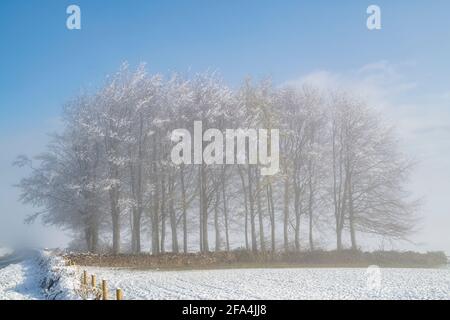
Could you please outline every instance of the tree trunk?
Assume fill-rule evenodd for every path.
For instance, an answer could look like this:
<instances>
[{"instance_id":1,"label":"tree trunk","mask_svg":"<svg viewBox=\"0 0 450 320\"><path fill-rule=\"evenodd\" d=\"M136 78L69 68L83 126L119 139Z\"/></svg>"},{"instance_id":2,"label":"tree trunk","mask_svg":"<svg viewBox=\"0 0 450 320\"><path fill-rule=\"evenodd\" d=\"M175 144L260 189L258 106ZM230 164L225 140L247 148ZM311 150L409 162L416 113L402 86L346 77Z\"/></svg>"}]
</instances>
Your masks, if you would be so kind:
<instances>
[{"instance_id":1,"label":"tree trunk","mask_svg":"<svg viewBox=\"0 0 450 320\"><path fill-rule=\"evenodd\" d=\"M119 214L117 211L117 209L113 209L112 215L113 233L113 254L117 255L118 254L120 253L120 223Z\"/></svg>"},{"instance_id":2,"label":"tree trunk","mask_svg":"<svg viewBox=\"0 0 450 320\"><path fill-rule=\"evenodd\" d=\"M289 221L289 181L287 176L285 177L284 192L284 223L283 227L284 235L284 249L287 253L289 250L288 227Z\"/></svg>"},{"instance_id":3,"label":"tree trunk","mask_svg":"<svg viewBox=\"0 0 450 320\"><path fill-rule=\"evenodd\" d=\"M151 219L152 227L151 225L152 233L152 254L155 255L159 254L159 229L160 195L160 177L157 162L157 155L159 154L158 149L157 138L157 134L154 134L153 137L154 151L152 156L153 160L152 171L154 179L153 202Z\"/></svg>"},{"instance_id":4,"label":"tree trunk","mask_svg":"<svg viewBox=\"0 0 450 320\"><path fill-rule=\"evenodd\" d=\"M132 251L133 253L137 253L137 247L136 242L137 244L136 237L136 222L137 212L137 208L133 207L132 210L131 223L131 245Z\"/></svg>"},{"instance_id":5,"label":"tree trunk","mask_svg":"<svg viewBox=\"0 0 450 320\"><path fill-rule=\"evenodd\" d=\"M133 253L141 253L141 220L143 209L143 194L142 181L143 177L142 172L142 165L144 160L143 145L143 136L144 132L143 128L144 124L144 119L142 113L139 116L139 127L138 150L138 159L136 177L136 185L134 188L134 171L131 165L131 180L134 198L137 203L137 207L133 212L133 219L132 242Z\"/></svg>"},{"instance_id":6,"label":"tree trunk","mask_svg":"<svg viewBox=\"0 0 450 320\"><path fill-rule=\"evenodd\" d=\"M312 180L310 176L309 183L309 199L308 204L309 224L309 241L310 251L314 251L313 232L313 203L314 199L313 194L313 189Z\"/></svg>"},{"instance_id":7,"label":"tree trunk","mask_svg":"<svg viewBox=\"0 0 450 320\"><path fill-rule=\"evenodd\" d=\"M183 249L184 253L188 253L188 242L187 221L187 214L186 193L184 179L184 166L183 163L180 169L180 180L181 186L182 204L183 224Z\"/></svg>"},{"instance_id":8,"label":"tree trunk","mask_svg":"<svg viewBox=\"0 0 450 320\"><path fill-rule=\"evenodd\" d=\"M345 210L345 191L344 194L344 198L343 200L341 210L340 208L339 218L337 221L336 227L337 245L337 250L339 251L343 249L342 236L343 226L344 228Z\"/></svg>"},{"instance_id":9,"label":"tree trunk","mask_svg":"<svg viewBox=\"0 0 450 320\"><path fill-rule=\"evenodd\" d=\"M222 190L223 210L224 218L225 230L226 246L226 250L229 251L230 249L229 238L229 234L228 215L227 200L226 193L226 189L225 172L225 168L223 165L222 170Z\"/></svg>"},{"instance_id":10,"label":"tree trunk","mask_svg":"<svg viewBox=\"0 0 450 320\"><path fill-rule=\"evenodd\" d=\"M276 252L275 235L275 221L274 206L272 192L272 187L270 182L267 186L267 194L268 210L270 218L271 224L271 248L272 252Z\"/></svg>"},{"instance_id":11,"label":"tree trunk","mask_svg":"<svg viewBox=\"0 0 450 320\"><path fill-rule=\"evenodd\" d=\"M344 223L346 218L346 210L347 206L348 190L347 186L349 177L346 173L345 180L343 186L343 192L342 199L340 203L339 213L337 221L337 250L339 251L343 249L342 236L342 232L344 227Z\"/></svg>"},{"instance_id":12,"label":"tree trunk","mask_svg":"<svg viewBox=\"0 0 450 320\"><path fill-rule=\"evenodd\" d=\"M207 184L207 175L206 171L205 166L203 163L201 166L201 181L202 199L201 203L202 209L202 229L203 237L202 235L203 241L203 252L209 252L208 233L208 207Z\"/></svg>"},{"instance_id":13,"label":"tree trunk","mask_svg":"<svg viewBox=\"0 0 450 320\"><path fill-rule=\"evenodd\" d=\"M175 198L174 189L174 181L172 176L170 176L169 179L169 200L170 222L171 227L172 245L172 252L177 253L179 252L178 240L177 227L177 223L176 214L174 206L174 196Z\"/></svg>"},{"instance_id":14,"label":"tree trunk","mask_svg":"<svg viewBox=\"0 0 450 320\"><path fill-rule=\"evenodd\" d=\"M351 177L349 177L348 182L348 200L349 220L350 229L351 243L351 249L353 250L357 250L356 234L355 227L355 223L354 208L353 204L352 187Z\"/></svg>"},{"instance_id":15,"label":"tree trunk","mask_svg":"<svg viewBox=\"0 0 450 320\"><path fill-rule=\"evenodd\" d=\"M120 253L120 220L118 214L114 214L112 219L113 225L113 255L114 253L116 255Z\"/></svg>"},{"instance_id":16,"label":"tree trunk","mask_svg":"<svg viewBox=\"0 0 450 320\"><path fill-rule=\"evenodd\" d=\"M165 253L165 248L166 228L166 198L165 183L165 179L163 176L161 183L161 238L160 247L161 245L160 251L161 253Z\"/></svg>"},{"instance_id":17,"label":"tree trunk","mask_svg":"<svg viewBox=\"0 0 450 320\"><path fill-rule=\"evenodd\" d=\"M113 254L119 254L120 250L120 211L118 203L118 187L116 186L112 186L109 192L110 200L111 212L113 228Z\"/></svg>"},{"instance_id":18,"label":"tree trunk","mask_svg":"<svg viewBox=\"0 0 450 320\"><path fill-rule=\"evenodd\" d=\"M202 173L202 166L199 167L199 172L198 177L199 177L198 181L199 187L199 240L200 252L203 252L203 243L204 245L203 238L204 234L203 233L203 192Z\"/></svg>"},{"instance_id":19,"label":"tree trunk","mask_svg":"<svg viewBox=\"0 0 450 320\"><path fill-rule=\"evenodd\" d=\"M295 249L298 253L300 250L300 220L301 216L300 207L300 192L297 185L295 185L296 190L293 192L295 193L294 200L295 220Z\"/></svg>"},{"instance_id":20,"label":"tree trunk","mask_svg":"<svg viewBox=\"0 0 450 320\"><path fill-rule=\"evenodd\" d=\"M89 252L93 253L97 253L98 249L98 219L96 215L95 214L91 214L85 223L85 230L84 228L85 235L86 247ZM94 210L90 211L93 212Z\"/></svg>"},{"instance_id":21,"label":"tree trunk","mask_svg":"<svg viewBox=\"0 0 450 320\"><path fill-rule=\"evenodd\" d=\"M216 197L214 205L214 217L215 237L215 250L216 252L220 251L221 247L221 243L220 245L221 239L220 233L219 218L218 212L219 198L219 194L220 194L217 189L216 196Z\"/></svg>"},{"instance_id":22,"label":"tree trunk","mask_svg":"<svg viewBox=\"0 0 450 320\"><path fill-rule=\"evenodd\" d=\"M99 237L98 228L98 224L97 224L92 227L92 233L91 238L92 236L91 248L91 252L94 253L98 253L98 243Z\"/></svg>"},{"instance_id":23,"label":"tree trunk","mask_svg":"<svg viewBox=\"0 0 450 320\"><path fill-rule=\"evenodd\" d=\"M151 221L152 223L152 254L156 255L159 254L159 205L160 207L159 200L159 186L158 183L155 191L154 194L154 199L152 217Z\"/></svg>"},{"instance_id":24,"label":"tree trunk","mask_svg":"<svg viewBox=\"0 0 450 320\"><path fill-rule=\"evenodd\" d=\"M253 183L253 179L250 166L248 166L248 185L249 203L250 209L251 229L252 250L252 251L256 253L258 249L257 246L257 239L256 235L255 216L254 207L253 186L252 188Z\"/></svg>"},{"instance_id":25,"label":"tree trunk","mask_svg":"<svg viewBox=\"0 0 450 320\"><path fill-rule=\"evenodd\" d=\"M339 226L336 232L337 238L337 250L340 251L343 249L342 240L342 229L340 229Z\"/></svg>"},{"instance_id":26,"label":"tree trunk","mask_svg":"<svg viewBox=\"0 0 450 320\"><path fill-rule=\"evenodd\" d=\"M86 225L84 229L84 234L86 245L86 247L89 252L92 252L92 242L91 233L91 229L89 225Z\"/></svg>"},{"instance_id":27,"label":"tree trunk","mask_svg":"<svg viewBox=\"0 0 450 320\"><path fill-rule=\"evenodd\" d=\"M259 220L259 224L260 244L260 248L262 252L266 251L265 247L264 226L263 221L263 217L261 205L261 192L260 179L260 175L258 171L258 169L256 169L256 179L257 205L257 209Z\"/></svg>"},{"instance_id":28,"label":"tree trunk","mask_svg":"<svg viewBox=\"0 0 450 320\"><path fill-rule=\"evenodd\" d=\"M238 171L241 179L243 194L244 192L244 197L245 217L244 228L245 236L245 240L246 250L249 250L248 228L248 218L249 214L248 205L248 201L247 188L246 188L244 175L240 167L239 167Z\"/></svg>"},{"instance_id":29,"label":"tree trunk","mask_svg":"<svg viewBox=\"0 0 450 320\"><path fill-rule=\"evenodd\" d=\"M141 251L141 225L142 209L142 205L138 203L138 207L133 208L132 213L132 249L133 253L140 253Z\"/></svg>"},{"instance_id":30,"label":"tree trunk","mask_svg":"<svg viewBox=\"0 0 450 320\"><path fill-rule=\"evenodd\" d=\"M138 254L141 252L141 218L142 214L140 211L143 210L138 208L138 213L136 218L135 219L134 231L135 233L135 249Z\"/></svg>"}]
</instances>

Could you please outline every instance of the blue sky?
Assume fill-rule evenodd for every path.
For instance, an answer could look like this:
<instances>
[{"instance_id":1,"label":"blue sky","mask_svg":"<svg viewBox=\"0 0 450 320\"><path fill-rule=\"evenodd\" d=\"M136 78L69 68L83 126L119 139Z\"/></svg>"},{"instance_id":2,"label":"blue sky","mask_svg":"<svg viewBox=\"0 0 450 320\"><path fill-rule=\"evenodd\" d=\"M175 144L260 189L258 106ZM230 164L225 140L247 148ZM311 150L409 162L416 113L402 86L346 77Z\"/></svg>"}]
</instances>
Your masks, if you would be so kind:
<instances>
[{"instance_id":1,"label":"blue sky","mask_svg":"<svg viewBox=\"0 0 450 320\"><path fill-rule=\"evenodd\" d=\"M1 0L0 6L0 148L5 151L0 157L0 204L0 225L14 224L19 228L22 217L31 210L17 203L17 191L10 187L23 174L9 166L16 155L24 152L32 154L41 151L46 141L45 133L57 129L62 104L83 89L95 88L126 59L133 66L144 60L151 71L166 73L171 71L192 72L218 69L227 83L235 87L248 74L260 77L270 75L276 84L314 79L322 84L335 82L367 91L373 100L385 107L386 114L396 121L406 140L406 147L421 158L428 159L412 181L415 194L430 193L431 185L440 189L428 195L432 203L426 209L432 220L426 220L425 233L445 221L448 230L450 209L442 189L450 186L443 181L449 176L442 172L450 163L448 104L450 100L450 18L450 2L445 0L421 1L416 0L388 1L338 1L192 0L188 1L62 0ZM366 8L371 4L380 5L382 14L382 31L369 31L366 27ZM66 27L66 7L71 4L79 4L82 14L82 30L69 31ZM450 243L439 230L436 236L419 238L430 247L445 246L450 253ZM424 179L434 175L437 179L424 184ZM42 229L36 226L29 229L39 235Z\"/></svg>"},{"instance_id":2,"label":"blue sky","mask_svg":"<svg viewBox=\"0 0 450 320\"><path fill-rule=\"evenodd\" d=\"M382 9L383 31L369 32L365 26L366 7L374 1L341 1L338 6L329 1L266 1L262 0L176 1L117 0L107 1L60 0L24 1L3 0L0 4L0 80L1 96L0 127L10 129L12 121L20 120L25 126L36 120L29 115L50 116L58 114L61 103L81 88L98 84L106 74L113 72L124 59L134 64L145 60L151 69L159 72L197 70L217 68L228 82L237 83L246 73L257 76L270 75L278 82L318 69L330 69L337 72L361 66L373 61L383 60L396 61L412 60L422 62L418 71L437 87L448 78L446 71L449 62L446 57L450 51L450 22L447 16L450 8L448 1L432 1L434 6L422 1L376 1ZM78 4L82 11L82 31L70 31L65 28L66 8L70 4Z\"/></svg>"}]
</instances>

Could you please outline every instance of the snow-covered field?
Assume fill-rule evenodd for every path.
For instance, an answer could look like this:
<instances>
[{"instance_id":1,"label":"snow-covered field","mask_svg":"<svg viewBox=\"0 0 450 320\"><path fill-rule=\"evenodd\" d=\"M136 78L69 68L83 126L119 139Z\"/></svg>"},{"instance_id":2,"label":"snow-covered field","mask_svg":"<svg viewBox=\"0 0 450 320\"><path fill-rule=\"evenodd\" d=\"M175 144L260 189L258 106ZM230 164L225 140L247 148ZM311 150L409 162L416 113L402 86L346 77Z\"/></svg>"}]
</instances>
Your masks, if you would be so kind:
<instances>
[{"instance_id":1,"label":"snow-covered field","mask_svg":"<svg viewBox=\"0 0 450 320\"><path fill-rule=\"evenodd\" d=\"M62 258L49 252L42 252L17 264L12 264L0 269L0 299L80 299L74 291L80 286L80 275L83 270L96 275L98 280L106 279L111 290L118 288L123 289L125 299L234 299L238 300L253 299L450 299L450 268L434 269L416 269L394 268L379 269L349 268L292 268L270 269L238 269L179 271L152 271L106 268L66 266Z\"/></svg>"},{"instance_id":2,"label":"snow-covered field","mask_svg":"<svg viewBox=\"0 0 450 320\"><path fill-rule=\"evenodd\" d=\"M450 299L450 269L406 269L400 268L380 269L379 277L377 270L370 272L363 268L335 269L331 268L265 269L237 269L186 271L141 271L122 269L90 268L85 269L91 274L96 274L99 279L108 279L110 287L123 289L125 299L274 299Z\"/></svg>"}]
</instances>

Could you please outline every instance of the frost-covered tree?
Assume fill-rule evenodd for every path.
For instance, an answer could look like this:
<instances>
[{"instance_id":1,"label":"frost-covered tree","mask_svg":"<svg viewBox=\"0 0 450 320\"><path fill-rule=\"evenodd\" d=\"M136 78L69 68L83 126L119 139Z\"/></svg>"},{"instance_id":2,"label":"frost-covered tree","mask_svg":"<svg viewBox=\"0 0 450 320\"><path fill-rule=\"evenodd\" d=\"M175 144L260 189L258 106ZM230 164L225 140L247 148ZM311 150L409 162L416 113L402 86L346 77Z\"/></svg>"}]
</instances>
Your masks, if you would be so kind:
<instances>
[{"instance_id":1,"label":"frost-covered tree","mask_svg":"<svg viewBox=\"0 0 450 320\"><path fill-rule=\"evenodd\" d=\"M17 158L16 165L28 167L29 175L20 182L21 200L40 209L29 221L41 216L44 223L69 230L77 237L82 234L88 251L97 252L101 244L107 244L115 254L127 250L136 253L142 252L146 239L153 255L167 251L186 252L195 248L202 252L228 250L241 246L253 251L314 249L320 246L320 237L336 238L337 249L345 248L347 232L352 249L358 248L358 234L367 234L403 239L413 230L415 203L410 201L405 184L411 168L395 138L395 133L375 111L349 93L322 91L311 86L295 87L274 87L268 78L255 84L248 77L236 91L225 85L217 74L209 72L185 77L175 73L167 78L157 74L149 74L143 64L133 71L125 63L118 72L107 78L104 84L94 92L83 94L69 102L64 108L62 133L53 135L46 151L32 160L24 156ZM280 172L271 176L261 175L262 164L227 164L225 159L216 158L216 163L176 164L171 161L171 151L177 141L173 140L172 131L183 128L192 133L195 121L201 121L203 134L210 128L224 135L227 129L280 129ZM199 145L202 152L211 152L216 136L210 135ZM190 151L189 157L194 161L194 154Z\"/></svg>"},{"instance_id":2,"label":"frost-covered tree","mask_svg":"<svg viewBox=\"0 0 450 320\"><path fill-rule=\"evenodd\" d=\"M29 177L22 179L18 185L21 190L21 200L43 209L43 210L29 217L27 221L31 221L40 216L45 224L54 225L79 233L83 233L86 241L86 248L92 252L98 251L99 237L99 229L104 217L105 210L102 189L102 181L103 169L101 165L102 152L100 141L93 138L89 131L85 130L85 124L91 118L90 108L92 102L90 98L83 96L68 104L65 109L63 119L66 127L62 134L52 134L50 142L46 151L32 160L24 156L18 157L15 164L22 167L27 166L31 171Z\"/></svg>"},{"instance_id":3,"label":"frost-covered tree","mask_svg":"<svg viewBox=\"0 0 450 320\"><path fill-rule=\"evenodd\" d=\"M352 249L357 249L356 236L356 230L382 235L400 238L404 237L412 231L414 219L415 203L408 200L408 196L403 186L411 165L400 152L391 128L386 127L379 116L362 102L344 93L338 93L331 96L331 129L332 181L332 193L336 225L337 249L343 249L342 232L345 227L349 229Z\"/></svg>"}]
</instances>

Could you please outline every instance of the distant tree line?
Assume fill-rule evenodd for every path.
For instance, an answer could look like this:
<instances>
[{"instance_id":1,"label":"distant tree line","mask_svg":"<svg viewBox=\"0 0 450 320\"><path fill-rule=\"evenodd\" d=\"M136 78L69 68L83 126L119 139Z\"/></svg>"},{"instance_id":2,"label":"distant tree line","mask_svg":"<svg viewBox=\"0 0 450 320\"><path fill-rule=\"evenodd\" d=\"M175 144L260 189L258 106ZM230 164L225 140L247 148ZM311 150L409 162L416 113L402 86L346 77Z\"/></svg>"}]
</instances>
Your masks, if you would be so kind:
<instances>
[{"instance_id":1,"label":"distant tree line","mask_svg":"<svg viewBox=\"0 0 450 320\"><path fill-rule=\"evenodd\" d=\"M132 71L125 64L117 73L109 77L103 86L93 93L80 94L65 105L63 113L64 131L53 135L45 152L31 159L25 156L19 156L14 164L28 168L28 176L20 181L21 201L39 208L39 212L29 217L29 222L40 217L45 224L57 226L71 232L76 240L83 239L86 251L97 252L106 246L116 254L124 251L138 253L149 246L152 253L227 250L241 246L252 251L284 251L314 250L321 243L320 238L333 236L338 250L348 247L357 249L360 235L369 234L391 239L404 239L414 228L415 203L411 201L405 187L412 166L401 151L393 131L376 111L350 93L320 89L305 85L301 87L274 87L268 79L255 84L247 78L237 90L229 89L214 72L187 77L175 74L166 79L162 75L149 75L143 65ZM172 130L180 128L192 129L194 121L202 121L203 129L216 128L223 131L228 128L275 128L280 130L280 172L271 176L261 176L261 165L175 165L169 157L174 143L171 139Z\"/></svg>"}]
</instances>

